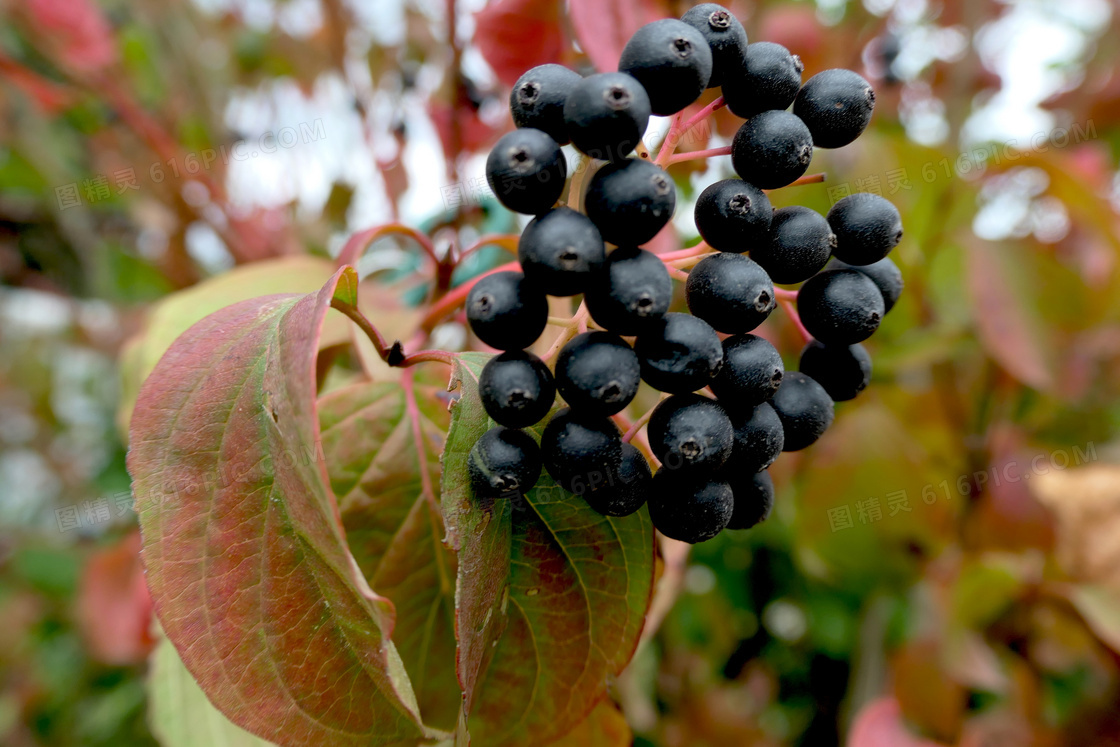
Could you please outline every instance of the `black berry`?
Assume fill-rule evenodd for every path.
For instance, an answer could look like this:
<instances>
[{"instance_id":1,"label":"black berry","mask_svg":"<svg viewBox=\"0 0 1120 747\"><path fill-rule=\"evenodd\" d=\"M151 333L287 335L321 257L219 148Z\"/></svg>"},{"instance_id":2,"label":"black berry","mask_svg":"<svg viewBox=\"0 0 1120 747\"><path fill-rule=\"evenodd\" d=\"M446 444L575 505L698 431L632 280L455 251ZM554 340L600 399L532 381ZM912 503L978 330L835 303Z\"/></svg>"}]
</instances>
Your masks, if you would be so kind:
<instances>
[{"instance_id":1,"label":"black berry","mask_svg":"<svg viewBox=\"0 0 1120 747\"><path fill-rule=\"evenodd\" d=\"M721 366L723 353L720 339L712 327L699 318L684 313L670 312L637 337L635 349L640 361L642 379L659 391L677 394L693 392L708 385Z\"/></svg>"},{"instance_id":2,"label":"black berry","mask_svg":"<svg viewBox=\"0 0 1120 747\"><path fill-rule=\"evenodd\" d=\"M525 493L534 486L541 473L541 453L537 444L529 434L520 430L497 426L489 430L475 443L468 456L468 471L473 491L478 497L506 498Z\"/></svg>"},{"instance_id":3,"label":"black berry","mask_svg":"<svg viewBox=\"0 0 1120 747\"><path fill-rule=\"evenodd\" d=\"M808 80L797 95L793 108L794 114L802 118L811 133L816 146L824 148L837 148L851 143L864 131L871 119L875 102L875 95L871 86L863 77L851 70L831 69L819 73Z\"/></svg>"},{"instance_id":4,"label":"black berry","mask_svg":"<svg viewBox=\"0 0 1120 747\"><path fill-rule=\"evenodd\" d=\"M585 302L592 319L601 326L617 334L628 336L636 335L666 313L672 300L672 281L664 264L656 255L636 247L621 247L614 250L607 258L605 266L593 279L585 295Z\"/></svg>"},{"instance_id":5,"label":"black berry","mask_svg":"<svg viewBox=\"0 0 1120 747\"><path fill-rule=\"evenodd\" d=\"M481 401L488 415L498 424L511 428L524 428L539 422L550 410L555 398L556 389L552 374L541 359L529 352L520 350L511 350L491 358L482 369L478 382Z\"/></svg>"},{"instance_id":6,"label":"black berry","mask_svg":"<svg viewBox=\"0 0 1120 747\"><path fill-rule=\"evenodd\" d=\"M828 221L836 237L836 246L833 253L837 258L851 265L867 265L883 260L900 241L903 235L901 216L893 204L879 195L871 193L858 193L846 197L837 202L828 213Z\"/></svg>"},{"instance_id":7,"label":"black berry","mask_svg":"<svg viewBox=\"0 0 1120 747\"><path fill-rule=\"evenodd\" d=\"M604 160L621 160L636 148L645 132L650 114L650 102L646 91L636 79L623 73L603 73L589 76L574 85L564 105L564 117L567 131L573 145L587 156Z\"/></svg>"},{"instance_id":8,"label":"black berry","mask_svg":"<svg viewBox=\"0 0 1120 747\"><path fill-rule=\"evenodd\" d=\"M663 116L674 114L695 101L707 87L713 68L712 52L704 36L691 25L675 19L662 19L644 25L635 32L622 51L619 63L619 71L631 75L639 81L648 93L653 114Z\"/></svg>"},{"instance_id":9,"label":"black berry","mask_svg":"<svg viewBox=\"0 0 1120 747\"><path fill-rule=\"evenodd\" d=\"M527 283L523 274L516 272L500 272L481 278L473 287L467 297L466 306L467 317L472 331L485 345L502 350L522 349L531 346L545 329L548 316L548 303L546 295L540 290Z\"/></svg>"},{"instance_id":10,"label":"black berry","mask_svg":"<svg viewBox=\"0 0 1120 747\"><path fill-rule=\"evenodd\" d=\"M870 356L862 345L826 345L814 339L803 349L800 360L799 370L819 383L834 401L846 401L852 399L867 386L870 381L872 370L872 362Z\"/></svg>"},{"instance_id":11,"label":"black berry","mask_svg":"<svg viewBox=\"0 0 1120 747\"><path fill-rule=\"evenodd\" d=\"M770 201L764 192L748 182L738 179L729 179L716 182L705 189L698 198L694 212L694 217L697 230L708 245L720 251L743 252L754 249L756 245L766 240L770 229L773 211Z\"/></svg>"},{"instance_id":12,"label":"black berry","mask_svg":"<svg viewBox=\"0 0 1120 747\"><path fill-rule=\"evenodd\" d=\"M609 418L578 415L567 407L556 413L544 429L541 440L541 451L545 468L550 476L563 488L578 495L586 494L592 484L598 485L607 480L609 475L617 474L621 464L622 452L622 442L617 428Z\"/></svg>"},{"instance_id":13,"label":"black berry","mask_svg":"<svg viewBox=\"0 0 1120 747\"><path fill-rule=\"evenodd\" d=\"M800 58L792 54L782 45L770 42L757 42L748 45L746 52L746 70L737 74L727 76L722 88L727 107L736 117L749 118L763 111L787 109L796 97L801 86L801 76L804 66Z\"/></svg>"},{"instance_id":14,"label":"black berry","mask_svg":"<svg viewBox=\"0 0 1120 747\"><path fill-rule=\"evenodd\" d=\"M867 276L855 270L828 270L813 277L800 288L797 298L797 307L802 323L813 337L828 344L851 345L865 340L876 331L885 312L883 297L873 281Z\"/></svg>"},{"instance_id":15,"label":"black berry","mask_svg":"<svg viewBox=\"0 0 1120 747\"><path fill-rule=\"evenodd\" d=\"M753 330L765 320L776 306L774 290L769 276L758 264L744 255L729 253L720 253L707 256L691 270L686 285L686 300L692 314L706 321L717 331L734 334Z\"/></svg>"},{"instance_id":16,"label":"black berry","mask_svg":"<svg viewBox=\"0 0 1120 747\"><path fill-rule=\"evenodd\" d=\"M897 265L889 257L868 265L858 266L849 265L834 258L827 269L851 269L856 270L868 276L876 284L883 296L885 313L889 313L901 295L904 285L902 274Z\"/></svg>"},{"instance_id":17,"label":"black berry","mask_svg":"<svg viewBox=\"0 0 1120 747\"><path fill-rule=\"evenodd\" d=\"M640 381L640 369L637 356L631 347L619 336L610 332L594 331L577 335L561 349L556 362L556 383L560 394L568 405L579 414L607 416L620 412L636 395Z\"/></svg>"},{"instance_id":18,"label":"black berry","mask_svg":"<svg viewBox=\"0 0 1120 747\"><path fill-rule=\"evenodd\" d=\"M745 474L762 471L770 466L781 453L785 444L785 434L783 424L773 406L765 401L752 408L730 412L734 432L734 446L727 468L735 474Z\"/></svg>"},{"instance_id":19,"label":"black berry","mask_svg":"<svg viewBox=\"0 0 1120 747\"><path fill-rule=\"evenodd\" d=\"M597 226L605 240L617 245L633 246L642 244L653 238L672 218L676 201L676 189L667 172L650 162L636 159L627 159L606 165L597 171L589 183L585 198L586 213Z\"/></svg>"},{"instance_id":20,"label":"black berry","mask_svg":"<svg viewBox=\"0 0 1120 747\"><path fill-rule=\"evenodd\" d=\"M582 80L582 76L566 67L551 63L534 67L522 75L515 84L510 94L510 108L514 122L518 128L534 128L545 132L561 145L569 143L570 139L564 119L564 105L574 86Z\"/></svg>"},{"instance_id":21,"label":"black berry","mask_svg":"<svg viewBox=\"0 0 1120 747\"><path fill-rule=\"evenodd\" d=\"M569 296L584 292L606 259L605 245L598 229L588 217L567 207L557 207L531 220L521 235L518 247L518 257L523 271L530 282L544 290L548 295Z\"/></svg>"},{"instance_id":22,"label":"black berry","mask_svg":"<svg viewBox=\"0 0 1120 747\"><path fill-rule=\"evenodd\" d=\"M564 188L567 175L567 165L558 142L540 130L526 128L507 133L495 145L487 158L486 175L490 188L501 203L514 212L536 215L545 212L558 200Z\"/></svg>"},{"instance_id":23,"label":"black berry","mask_svg":"<svg viewBox=\"0 0 1120 747\"><path fill-rule=\"evenodd\" d=\"M813 140L809 130L797 116L786 111L774 110L760 113L747 120L736 133L732 145L732 164L735 171L741 178L763 189L775 189L789 185L805 173L813 157Z\"/></svg>"},{"instance_id":24,"label":"black berry","mask_svg":"<svg viewBox=\"0 0 1120 747\"><path fill-rule=\"evenodd\" d=\"M731 454L734 443L734 433L731 420L718 402L697 394L678 394L665 399L654 410L648 423L648 432L651 450L667 469L687 471L706 470L708 475L723 466Z\"/></svg>"},{"instance_id":25,"label":"black berry","mask_svg":"<svg viewBox=\"0 0 1120 747\"><path fill-rule=\"evenodd\" d=\"M706 39L712 55L712 71L706 87L711 88L722 86L726 70L732 75L741 75L746 67L746 54L748 47L747 34L740 21L725 8L715 3L705 3L692 7L681 17L681 21L695 28Z\"/></svg>"},{"instance_id":26,"label":"black berry","mask_svg":"<svg viewBox=\"0 0 1120 747\"><path fill-rule=\"evenodd\" d=\"M777 349L766 339L750 334L742 334L729 337L723 341L724 360L721 369L710 385L720 402L730 408L750 408L771 398L780 385L784 374L783 361Z\"/></svg>"},{"instance_id":27,"label":"black berry","mask_svg":"<svg viewBox=\"0 0 1120 747\"><path fill-rule=\"evenodd\" d=\"M774 283L793 284L803 282L821 270L828 261L835 244L835 238L827 220L819 212L803 206L789 206L774 211L768 239L750 251L750 256L767 271Z\"/></svg>"},{"instance_id":28,"label":"black berry","mask_svg":"<svg viewBox=\"0 0 1120 747\"><path fill-rule=\"evenodd\" d=\"M817 440L832 423L834 415L833 401L823 387L809 376L799 372L787 372L780 388L771 401L771 405L780 419L784 430L784 440L783 451L796 451L806 448Z\"/></svg>"},{"instance_id":29,"label":"black berry","mask_svg":"<svg viewBox=\"0 0 1120 747\"><path fill-rule=\"evenodd\" d=\"M617 517L626 516L634 513L644 505L648 497L652 480L652 473L648 462L637 448L628 443L623 443L621 461L617 474L608 475L605 483L583 493L583 497L592 509L603 515Z\"/></svg>"},{"instance_id":30,"label":"black berry","mask_svg":"<svg viewBox=\"0 0 1120 747\"><path fill-rule=\"evenodd\" d=\"M750 475L739 473L732 477L730 483L734 497L733 514L726 528L730 530L738 530L749 529L766 520L772 511L774 496L774 485L769 472L763 471Z\"/></svg>"},{"instance_id":31,"label":"black berry","mask_svg":"<svg viewBox=\"0 0 1120 747\"><path fill-rule=\"evenodd\" d=\"M734 497L730 486L721 479L699 478L699 481L689 479L676 471L662 467L654 476L648 504L651 521L656 529L669 538L693 544L711 539L726 527L731 518L734 507Z\"/></svg>"}]
</instances>

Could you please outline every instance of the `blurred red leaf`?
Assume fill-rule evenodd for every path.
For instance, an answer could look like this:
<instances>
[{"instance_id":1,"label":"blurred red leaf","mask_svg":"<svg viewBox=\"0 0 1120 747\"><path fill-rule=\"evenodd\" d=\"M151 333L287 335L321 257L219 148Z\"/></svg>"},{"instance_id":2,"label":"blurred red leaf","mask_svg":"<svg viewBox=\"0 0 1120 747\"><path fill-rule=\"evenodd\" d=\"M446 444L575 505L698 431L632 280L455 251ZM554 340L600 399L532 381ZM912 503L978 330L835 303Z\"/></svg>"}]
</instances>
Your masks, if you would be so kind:
<instances>
[{"instance_id":1,"label":"blurred red leaf","mask_svg":"<svg viewBox=\"0 0 1120 747\"><path fill-rule=\"evenodd\" d=\"M889 697L873 700L863 708L855 718L847 743L849 747L942 747L939 743L914 736L903 723L900 706L896 700Z\"/></svg>"},{"instance_id":2,"label":"blurred red leaf","mask_svg":"<svg viewBox=\"0 0 1120 747\"><path fill-rule=\"evenodd\" d=\"M561 28L562 3L556 0L494 0L476 14L477 30L473 41L502 82L511 86L528 69L541 64L560 62L566 42Z\"/></svg>"},{"instance_id":3,"label":"blurred red leaf","mask_svg":"<svg viewBox=\"0 0 1120 747\"><path fill-rule=\"evenodd\" d=\"M78 614L92 654L97 658L113 666L144 662L154 642L149 633L152 605L139 558L141 540L139 532L135 531L113 546L97 552L90 559L84 571L80 586L78 602Z\"/></svg>"},{"instance_id":4,"label":"blurred red leaf","mask_svg":"<svg viewBox=\"0 0 1120 747\"><path fill-rule=\"evenodd\" d=\"M658 0L570 0L569 7L571 23L580 46L599 71L616 71L623 47L635 31L643 25L657 19L675 16L669 9L668 4Z\"/></svg>"},{"instance_id":5,"label":"blurred red leaf","mask_svg":"<svg viewBox=\"0 0 1120 747\"><path fill-rule=\"evenodd\" d=\"M38 31L53 42L62 62L69 67L91 72L105 68L114 62L117 56L112 30L99 8L92 0L28 0L26 6L32 22Z\"/></svg>"}]
</instances>

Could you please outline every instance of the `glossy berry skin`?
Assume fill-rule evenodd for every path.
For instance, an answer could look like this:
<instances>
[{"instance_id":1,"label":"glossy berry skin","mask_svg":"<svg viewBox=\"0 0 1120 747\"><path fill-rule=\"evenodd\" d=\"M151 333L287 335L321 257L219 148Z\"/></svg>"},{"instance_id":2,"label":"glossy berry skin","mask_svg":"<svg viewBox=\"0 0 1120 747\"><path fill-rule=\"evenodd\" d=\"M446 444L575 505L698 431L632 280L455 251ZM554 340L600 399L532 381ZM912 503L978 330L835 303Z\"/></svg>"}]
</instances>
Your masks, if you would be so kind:
<instances>
[{"instance_id":1,"label":"glossy berry skin","mask_svg":"<svg viewBox=\"0 0 1120 747\"><path fill-rule=\"evenodd\" d=\"M667 537L692 544L711 539L726 527L731 518L734 508L734 497L730 486L723 479L700 477L696 480L690 480L673 470L663 467L654 476L648 504L651 521L656 529Z\"/></svg>"},{"instance_id":2,"label":"glossy berry skin","mask_svg":"<svg viewBox=\"0 0 1120 747\"><path fill-rule=\"evenodd\" d=\"M518 247L518 259L529 282L543 290L546 294L556 296L572 296L585 291L606 260L605 245L598 229L588 217L567 207L557 207L533 219L522 232Z\"/></svg>"},{"instance_id":3,"label":"glossy berry skin","mask_svg":"<svg viewBox=\"0 0 1120 747\"><path fill-rule=\"evenodd\" d=\"M774 211L767 241L752 249L749 255L767 271L774 283L793 284L803 282L820 271L828 261L835 245L835 238L827 220L819 212L803 206L789 206Z\"/></svg>"},{"instance_id":4,"label":"glossy berry skin","mask_svg":"<svg viewBox=\"0 0 1120 747\"><path fill-rule=\"evenodd\" d=\"M604 240L620 246L636 246L651 240L672 218L676 202L676 188L667 172L650 162L636 159L627 159L614 163L610 163L599 169L591 179L585 197L585 212L599 229Z\"/></svg>"},{"instance_id":5,"label":"glossy berry skin","mask_svg":"<svg viewBox=\"0 0 1120 747\"><path fill-rule=\"evenodd\" d=\"M695 266L689 274L686 284L686 300L691 313L707 322L717 331L732 334L748 332L756 328L766 319L776 306L776 299L770 278L758 264L746 256L730 253L721 253L708 256Z\"/></svg>"},{"instance_id":6,"label":"glossy berry skin","mask_svg":"<svg viewBox=\"0 0 1120 747\"><path fill-rule=\"evenodd\" d=\"M660 116L675 114L699 98L707 86L712 73L713 63L712 52L704 36L691 25L675 19L662 19L647 24L638 29L623 48L619 62L619 71L631 75L642 84L649 96L652 114Z\"/></svg>"},{"instance_id":7,"label":"glossy berry skin","mask_svg":"<svg viewBox=\"0 0 1120 747\"><path fill-rule=\"evenodd\" d=\"M628 443L623 443L621 462L617 473L609 475L604 483L583 493L583 497L592 509L605 516L619 517L631 515L646 503L652 483L652 473L648 462L637 448Z\"/></svg>"},{"instance_id":8,"label":"glossy berry skin","mask_svg":"<svg viewBox=\"0 0 1120 747\"><path fill-rule=\"evenodd\" d=\"M789 185L805 173L812 159L814 143L809 130L799 118L787 111L773 110L760 113L747 120L736 133L732 143L732 164L735 171L741 178L763 189L775 189Z\"/></svg>"},{"instance_id":9,"label":"glossy berry skin","mask_svg":"<svg viewBox=\"0 0 1120 747\"><path fill-rule=\"evenodd\" d=\"M542 291L527 283L524 274L517 272L498 272L484 277L477 282L468 294L466 305L467 318L473 332L485 345L502 350L523 349L533 344L547 326L548 308L547 296Z\"/></svg>"},{"instance_id":10,"label":"glossy berry skin","mask_svg":"<svg viewBox=\"0 0 1120 747\"><path fill-rule=\"evenodd\" d=\"M734 445L731 457L728 463L728 470L738 474L745 474L766 470L777 458L785 446L785 434L783 425L776 411L771 404L764 402L753 408L731 411L731 418L734 431Z\"/></svg>"},{"instance_id":11,"label":"glossy berry skin","mask_svg":"<svg viewBox=\"0 0 1120 747\"><path fill-rule=\"evenodd\" d=\"M828 344L852 345L868 338L877 330L885 310L882 294L870 278L855 270L828 270L815 276L805 283L798 292L797 307L803 325L815 339Z\"/></svg>"},{"instance_id":12,"label":"glossy berry skin","mask_svg":"<svg viewBox=\"0 0 1120 747\"><path fill-rule=\"evenodd\" d=\"M893 204L879 195L871 193L857 193L841 199L830 209L827 219L836 237L836 246L833 253L840 260L850 265L860 266L872 264L885 258L902 239L903 231L901 216Z\"/></svg>"},{"instance_id":13,"label":"glossy berry skin","mask_svg":"<svg viewBox=\"0 0 1120 747\"><path fill-rule=\"evenodd\" d=\"M497 426L486 432L473 446L468 456L468 470L471 486L477 497L506 498L525 493L534 486L541 473L541 455L539 447L532 437L524 431Z\"/></svg>"},{"instance_id":14,"label":"glossy berry skin","mask_svg":"<svg viewBox=\"0 0 1120 747\"><path fill-rule=\"evenodd\" d=\"M568 405L580 415L608 416L619 412L627 406L636 395L640 381L640 369L637 356L631 347L619 336L610 332L593 331L577 335L562 348L557 358L555 377L558 391Z\"/></svg>"},{"instance_id":15,"label":"glossy berry skin","mask_svg":"<svg viewBox=\"0 0 1120 747\"><path fill-rule=\"evenodd\" d=\"M607 480L609 475L618 473L622 457L622 442L618 430L609 418L577 415L569 408L564 408L555 414L543 431L540 445L545 468L550 476L563 488L578 495L584 495L592 485L596 486Z\"/></svg>"},{"instance_id":16,"label":"glossy berry skin","mask_svg":"<svg viewBox=\"0 0 1120 747\"><path fill-rule=\"evenodd\" d=\"M719 372L710 385L720 402L729 409L749 409L770 399L780 386L785 370L781 356L775 347L766 339L750 334L742 334L726 338L722 343L724 354L723 364Z\"/></svg>"},{"instance_id":17,"label":"glossy berry skin","mask_svg":"<svg viewBox=\"0 0 1120 747\"><path fill-rule=\"evenodd\" d=\"M875 95L871 86L863 77L851 70L833 69L821 72L809 79L801 89L794 102L793 112L803 120L811 133L815 146L825 148L839 148L852 142L865 130L871 119L875 103Z\"/></svg>"},{"instance_id":18,"label":"glossy berry skin","mask_svg":"<svg viewBox=\"0 0 1120 747\"><path fill-rule=\"evenodd\" d=\"M804 347L800 359L799 370L819 383L834 401L845 401L853 399L869 384L872 371L872 362L870 356L862 345L826 345L814 339Z\"/></svg>"},{"instance_id":19,"label":"glossy berry skin","mask_svg":"<svg viewBox=\"0 0 1120 747\"><path fill-rule=\"evenodd\" d=\"M732 13L722 6L712 3L704 3L692 7L681 17L681 21L693 27L705 38L711 51L713 63L707 87L712 88L722 86L726 70L733 75L742 75L746 67L746 55L748 47L747 33L741 23Z\"/></svg>"},{"instance_id":20,"label":"glossy berry skin","mask_svg":"<svg viewBox=\"0 0 1120 747\"><path fill-rule=\"evenodd\" d=\"M567 132L573 145L585 155L603 160L622 160L636 148L645 132L650 114L650 102L646 91L636 79L623 73L602 73L589 76L574 85L564 105L564 118Z\"/></svg>"},{"instance_id":21,"label":"glossy berry skin","mask_svg":"<svg viewBox=\"0 0 1120 747\"><path fill-rule=\"evenodd\" d=\"M491 358L483 368L478 381L480 398L487 413L497 424L511 428L523 428L537 423L549 412L555 399L556 389L552 373L541 359L529 352L520 350L511 350Z\"/></svg>"},{"instance_id":22,"label":"glossy berry skin","mask_svg":"<svg viewBox=\"0 0 1120 747\"><path fill-rule=\"evenodd\" d=\"M773 213L770 201L766 194L752 184L739 179L728 179L716 182L706 188L698 198L694 212L695 224L704 241L713 248L722 251L741 253L753 249L759 244L767 240Z\"/></svg>"},{"instance_id":23,"label":"glossy berry skin","mask_svg":"<svg viewBox=\"0 0 1120 747\"><path fill-rule=\"evenodd\" d=\"M675 395L663 400L654 410L648 424L649 443L653 452L667 469L692 472L701 471L708 476L723 466L731 455L734 444L734 432L730 418L717 401L692 393Z\"/></svg>"},{"instance_id":24,"label":"glossy berry skin","mask_svg":"<svg viewBox=\"0 0 1120 747\"><path fill-rule=\"evenodd\" d=\"M672 282L664 263L653 253L634 247L619 247L608 255L605 265L592 280L584 299L591 317L599 325L617 334L626 336L637 335L666 313L672 300Z\"/></svg>"},{"instance_id":25,"label":"glossy berry skin","mask_svg":"<svg viewBox=\"0 0 1120 747\"><path fill-rule=\"evenodd\" d=\"M744 72L728 76L723 85L722 91L729 110L738 117L749 118L763 111L787 109L796 97L801 86L801 78L804 66L800 58L792 54L782 45L770 42L757 42L748 45L746 52L746 68Z\"/></svg>"},{"instance_id":26,"label":"glossy berry skin","mask_svg":"<svg viewBox=\"0 0 1120 747\"><path fill-rule=\"evenodd\" d=\"M510 92L510 109L515 125L520 128L533 128L545 132L562 146L570 142L564 118L564 106L570 92L583 78L580 74L564 66L550 63L535 67L527 71L517 81Z\"/></svg>"},{"instance_id":27,"label":"glossy berry skin","mask_svg":"<svg viewBox=\"0 0 1120 747\"><path fill-rule=\"evenodd\" d=\"M860 266L852 266L834 258L827 269L851 269L859 271L871 278L883 295L885 313L889 313L901 295L904 287L903 275L897 265L888 257L872 264Z\"/></svg>"},{"instance_id":28,"label":"glossy berry skin","mask_svg":"<svg viewBox=\"0 0 1120 747\"><path fill-rule=\"evenodd\" d=\"M783 451L789 452L804 449L818 440L832 423L834 416L834 403L824 388L809 376L799 372L787 372L782 385L770 403L781 421L784 433Z\"/></svg>"},{"instance_id":29,"label":"glossy berry skin","mask_svg":"<svg viewBox=\"0 0 1120 747\"><path fill-rule=\"evenodd\" d=\"M730 481L734 497L734 507L732 516L726 528L730 530L740 530L749 529L766 520L772 511L774 496L774 485L770 475L766 470L751 475L735 474Z\"/></svg>"},{"instance_id":30,"label":"glossy berry skin","mask_svg":"<svg viewBox=\"0 0 1120 747\"><path fill-rule=\"evenodd\" d=\"M720 339L710 325L695 316L670 311L637 338L635 348L641 368L641 378L656 390L673 394L693 392L708 385L722 365L723 350Z\"/></svg>"},{"instance_id":31,"label":"glossy berry skin","mask_svg":"<svg viewBox=\"0 0 1120 747\"><path fill-rule=\"evenodd\" d=\"M567 163L556 141L540 130L526 128L507 133L495 144L487 159L486 174L490 188L501 203L511 210L524 214L537 215L547 211L559 198L564 188L567 175Z\"/></svg>"}]
</instances>

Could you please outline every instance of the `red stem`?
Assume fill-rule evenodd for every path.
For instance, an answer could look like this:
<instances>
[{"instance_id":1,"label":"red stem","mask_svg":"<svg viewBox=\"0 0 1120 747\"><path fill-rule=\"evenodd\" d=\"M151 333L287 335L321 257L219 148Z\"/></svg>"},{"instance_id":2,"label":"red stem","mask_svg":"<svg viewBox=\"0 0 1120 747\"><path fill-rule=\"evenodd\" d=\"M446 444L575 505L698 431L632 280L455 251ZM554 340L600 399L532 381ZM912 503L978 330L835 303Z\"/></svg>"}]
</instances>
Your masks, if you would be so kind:
<instances>
[{"instance_id":1,"label":"red stem","mask_svg":"<svg viewBox=\"0 0 1120 747\"><path fill-rule=\"evenodd\" d=\"M812 341L813 337L804 326L800 319L799 315L791 299L781 296L777 296L778 302L789 317L801 335L805 343Z\"/></svg>"},{"instance_id":2,"label":"red stem","mask_svg":"<svg viewBox=\"0 0 1120 747\"><path fill-rule=\"evenodd\" d=\"M445 295L441 299L431 306L420 324L421 331L430 332L441 321L462 304L475 284L484 277L498 272L509 271L520 271L521 267L518 262L512 262L500 266L479 275L465 282Z\"/></svg>"},{"instance_id":3,"label":"red stem","mask_svg":"<svg viewBox=\"0 0 1120 747\"><path fill-rule=\"evenodd\" d=\"M730 145L722 147L698 151L686 152L669 156L667 160L667 165L671 165L676 163L693 160L705 159L720 156L730 155L732 150Z\"/></svg>"},{"instance_id":4,"label":"red stem","mask_svg":"<svg viewBox=\"0 0 1120 747\"><path fill-rule=\"evenodd\" d=\"M358 261L372 243L382 237L395 234L409 237L416 242L438 268L440 260L430 239L423 233L403 224L395 223L389 223L363 230L352 235L345 244L337 260L337 266L349 265L357 266Z\"/></svg>"}]
</instances>

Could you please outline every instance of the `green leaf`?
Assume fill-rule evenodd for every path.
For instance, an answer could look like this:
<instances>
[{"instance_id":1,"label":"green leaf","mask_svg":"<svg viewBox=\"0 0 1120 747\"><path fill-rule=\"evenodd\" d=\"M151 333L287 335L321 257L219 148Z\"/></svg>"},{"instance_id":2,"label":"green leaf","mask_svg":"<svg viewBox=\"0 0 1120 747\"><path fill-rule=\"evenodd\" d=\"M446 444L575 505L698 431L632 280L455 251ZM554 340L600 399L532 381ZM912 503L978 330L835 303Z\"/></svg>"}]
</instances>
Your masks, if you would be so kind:
<instances>
[{"instance_id":1,"label":"green leaf","mask_svg":"<svg viewBox=\"0 0 1120 747\"><path fill-rule=\"evenodd\" d=\"M156 611L167 635L208 697L231 721L259 736L288 744L345 745L410 745L434 735L420 724L416 699L390 636L395 622L392 602L370 590L348 548L322 459L315 391L315 366L323 321L338 289L349 293L358 281L352 267L338 271L317 294L269 296L246 301L214 313L188 330L163 356L141 390L131 424L129 463L144 542L143 557Z\"/></svg>"},{"instance_id":2,"label":"green leaf","mask_svg":"<svg viewBox=\"0 0 1120 747\"><path fill-rule=\"evenodd\" d=\"M466 478L466 459L472 444L491 426L477 395L478 376L489 355L463 354L452 377L452 388L460 389L444 454L442 498L451 544L460 552L456 600L459 637L458 670L464 693L464 711L473 743L483 745L543 744L557 739L583 720L604 697L608 678L620 671L633 656L650 599L653 576L653 529L645 508L628 518L607 518L591 510L584 501L563 491L545 474L523 502L497 501L485 506L471 497Z\"/></svg>"}]
</instances>

